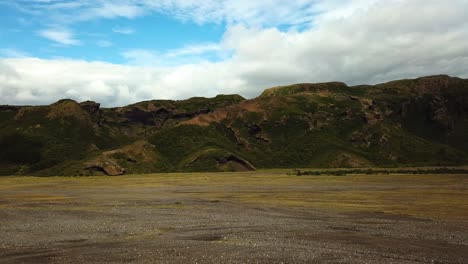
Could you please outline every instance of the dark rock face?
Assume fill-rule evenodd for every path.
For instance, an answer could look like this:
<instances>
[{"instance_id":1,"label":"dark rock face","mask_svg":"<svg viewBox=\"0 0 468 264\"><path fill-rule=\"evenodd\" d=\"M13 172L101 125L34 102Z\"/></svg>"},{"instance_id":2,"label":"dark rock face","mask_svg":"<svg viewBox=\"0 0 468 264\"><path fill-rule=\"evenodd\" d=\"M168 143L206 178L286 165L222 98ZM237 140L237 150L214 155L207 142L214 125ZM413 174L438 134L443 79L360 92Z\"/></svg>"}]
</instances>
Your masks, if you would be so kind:
<instances>
[{"instance_id":1,"label":"dark rock face","mask_svg":"<svg viewBox=\"0 0 468 264\"><path fill-rule=\"evenodd\" d=\"M169 119L176 120L184 120L189 119L201 114L205 114L210 112L210 109L201 109L197 111L191 112L180 112L176 109L165 108L161 108L154 110L143 109L138 107L134 107L125 110L122 114L122 116L126 121L128 123L139 123L143 125L152 126L159 128L163 126Z\"/></svg>"},{"instance_id":2,"label":"dark rock face","mask_svg":"<svg viewBox=\"0 0 468 264\"><path fill-rule=\"evenodd\" d=\"M457 80L446 75L440 75L436 76L431 76L420 78L417 80L416 89L420 94L437 94L447 90L450 86L457 83Z\"/></svg>"},{"instance_id":3,"label":"dark rock face","mask_svg":"<svg viewBox=\"0 0 468 264\"><path fill-rule=\"evenodd\" d=\"M19 106L2 105L1 105L0 106L0 111L16 111L20 110L21 107Z\"/></svg>"},{"instance_id":4,"label":"dark rock face","mask_svg":"<svg viewBox=\"0 0 468 264\"><path fill-rule=\"evenodd\" d=\"M235 170L246 171L255 171L255 167L248 162L234 155L228 155L230 156L218 158L217 160L220 165L224 165L229 163L233 163L239 167Z\"/></svg>"},{"instance_id":5,"label":"dark rock face","mask_svg":"<svg viewBox=\"0 0 468 264\"><path fill-rule=\"evenodd\" d=\"M201 109L197 111L193 112L192 112L174 113L176 114L172 115L172 118L177 119L186 119L195 117L202 114L207 114L211 112L212 112L212 110L208 108L206 109Z\"/></svg>"},{"instance_id":6,"label":"dark rock face","mask_svg":"<svg viewBox=\"0 0 468 264\"><path fill-rule=\"evenodd\" d=\"M114 162L110 160L105 160L107 161L98 161L90 162L86 165L86 169L88 169L100 171L105 173L106 175L111 176L116 176L125 174L125 169L124 169Z\"/></svg>"},{"instance_id":7,"label":"dark rock face","mask_svg":"<svg viewBox=\"0 0 468 264\"><path fill-rule=\"evenodd\" d=\"M86 102L81 102L80 105L83 109L92 115L94 115L98 113L100 109L100 104L93 101L84 101Z\"/></svg>"},{"instance_id":8,"label":"dark rock face","mask_svg":"<svg viewBox=\"0 0 468 264\"><path fill-rule=\"evenodd\" d=\"M102 114L100 107L100 104L93 101L84 101L86 102L82 102L79 104L81 108L87 112L91 118L91 119L97 123L100 121Z\"/></svg>"},{"instance_id":9,"label":"dark rock face","mask_svg":"<svg viewBox=\"0 0 468 264\"><path fill-rule=\"evenodd\" d=\"M136 122L140 123L144 125L154 125L154 116L152 112L147 111L134 107L124 112L124 117L130 122Z\"/></svg>"}]
</instances>

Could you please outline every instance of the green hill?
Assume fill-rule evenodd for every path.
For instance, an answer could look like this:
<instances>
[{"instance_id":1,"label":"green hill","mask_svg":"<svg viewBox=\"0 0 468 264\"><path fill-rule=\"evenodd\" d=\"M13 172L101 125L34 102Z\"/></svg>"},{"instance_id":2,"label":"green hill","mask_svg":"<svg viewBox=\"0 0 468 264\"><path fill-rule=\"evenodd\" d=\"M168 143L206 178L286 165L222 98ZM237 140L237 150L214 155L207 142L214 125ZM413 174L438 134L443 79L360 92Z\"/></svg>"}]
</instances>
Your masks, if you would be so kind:
<instances>
[{"instance_id":1,"label":"green hill","mask_svg":"<svg viewBox=\"0 0 468 264\"><path fill-rule=\"evenodd\" d=\"M247 100L237 95L222 95L212 98L197 97L181 101L162 100L148 101L117 108L100 108L99 104L92 102L77 103L71 100L63 100L48 106L0 106L0 174L77 175L140 173L175 171L239 171L260 168L399 166L452 165L467 164L468 157L468 80L441 75L409 80L401 80L373 86L365 85L350 87L343 83L299 84L267 89L257 98Z\"/></svg>"}]
</instances>

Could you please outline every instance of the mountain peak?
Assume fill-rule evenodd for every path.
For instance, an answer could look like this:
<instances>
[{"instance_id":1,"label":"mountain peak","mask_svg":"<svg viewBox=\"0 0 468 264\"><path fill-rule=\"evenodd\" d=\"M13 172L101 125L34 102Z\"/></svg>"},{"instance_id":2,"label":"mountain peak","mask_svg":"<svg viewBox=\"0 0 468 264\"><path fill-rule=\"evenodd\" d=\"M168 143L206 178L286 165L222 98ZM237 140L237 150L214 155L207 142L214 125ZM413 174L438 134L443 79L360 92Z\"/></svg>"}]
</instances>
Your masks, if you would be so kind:
<instances>
[{"instance_id":1,"label":"mountain peak","mask_svg":"<svg viewBox=\"0 0 468 264\"><path fill-rule=\"evenodd\" d=\"M339 92L347 89L349 87L345 83L339 82L327 82L325 83L301 83L287 86L283 86L273 87L265 90L260 96L263 97L274 96L278 96L291 95L301 93L309 93L332 92Z\"/></svg>"}]
</instances>

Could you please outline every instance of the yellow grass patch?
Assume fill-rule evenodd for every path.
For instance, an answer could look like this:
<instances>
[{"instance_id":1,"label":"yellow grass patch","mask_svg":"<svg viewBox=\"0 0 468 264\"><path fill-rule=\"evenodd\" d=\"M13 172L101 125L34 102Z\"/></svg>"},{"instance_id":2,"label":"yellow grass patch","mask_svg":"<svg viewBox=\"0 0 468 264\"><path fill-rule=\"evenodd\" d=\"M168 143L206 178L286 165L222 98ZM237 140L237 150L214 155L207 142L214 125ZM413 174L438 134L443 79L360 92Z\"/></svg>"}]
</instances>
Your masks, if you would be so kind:
<instances>
[{"instance_id":1,"label":"yellow grass patch","mask_svg":"<svg viewBox=\"0 0 468 264\"><path fill-rule=\"evenodd\" d=\"M27 177L0 177L0 206L5 203L40 202L59 202L66 205L71 198L84 200L90 204L98 204L110 198L102 196L100 190L115 193L115 203L124 201L126 206L131 206L131 201L153 201L148 205L139 205L135 202L136 206L149 206L155 208L178 210L184 208L184 200L218 201L242 203L255 206L297 208L303 210L330 210L338 212L379 212L424 218L460 221L468 221L468 175L359 175L337 176L291 176L281 170L275 171L268 171L233 173L186 173L139 175L130 175L115 177L51 177L47 178ZM172 198L172 203L157 201ZM92 194L80 193L81 191L88 191ZM60 189L60 195L55 192Z\"/></svg>"}]
</instances>

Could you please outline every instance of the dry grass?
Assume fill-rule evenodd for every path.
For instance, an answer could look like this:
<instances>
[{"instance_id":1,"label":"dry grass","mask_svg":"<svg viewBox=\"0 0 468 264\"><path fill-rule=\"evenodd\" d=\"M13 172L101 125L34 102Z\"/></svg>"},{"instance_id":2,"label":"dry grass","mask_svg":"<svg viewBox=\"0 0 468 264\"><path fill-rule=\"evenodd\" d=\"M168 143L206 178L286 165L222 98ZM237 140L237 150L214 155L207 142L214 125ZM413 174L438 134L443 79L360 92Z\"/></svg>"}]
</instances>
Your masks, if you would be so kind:
<instances>
[{"instance_id":1,"label":"dry grass","mask_svg":"<svg viewBox=\"0 0 468 264\"><path fill-rule=\"evenodd\" d=\"M281 171L265 171L261 172L229 173L197 173L175 174L132 175L116 177L50 177L46 178L28 177L0 177L0 207L13 207L20 208L22 203L34 204L51 203L62 206L68 210L73 210L72 200L79 199L88 203L89 209L98 210L99 199L106 199L99 196L101 190L118 189L116 201L145 200L155 196L176 201L199 199L210 201L226 201L249 204L254 206L302 208L314 210L329 210L341 212L380 212L424 218L441 219L452 221L468 221L468 175L365 175L343 176L290 176ZM179 203L150 205L162 208L183 208L187 205Z\"/></svg>"}]
</instances>

